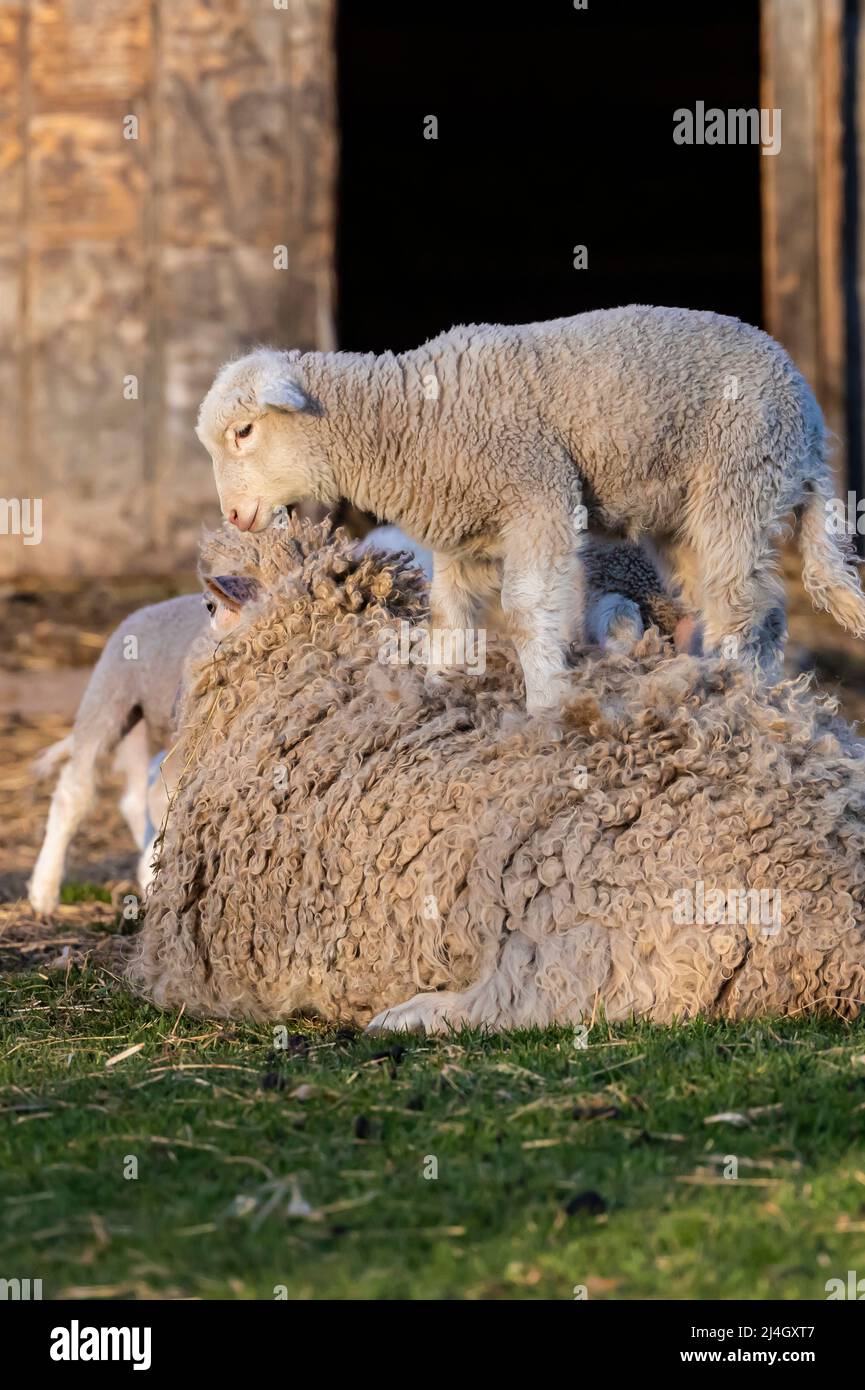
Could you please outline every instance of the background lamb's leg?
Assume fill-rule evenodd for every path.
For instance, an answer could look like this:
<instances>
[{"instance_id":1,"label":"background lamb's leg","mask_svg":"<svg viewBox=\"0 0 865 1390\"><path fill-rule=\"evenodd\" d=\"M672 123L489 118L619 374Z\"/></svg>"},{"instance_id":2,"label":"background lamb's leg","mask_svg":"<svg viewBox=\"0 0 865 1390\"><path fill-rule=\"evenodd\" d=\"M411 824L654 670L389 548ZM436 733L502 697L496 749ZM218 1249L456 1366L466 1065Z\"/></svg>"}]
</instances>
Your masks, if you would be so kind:
<instances>
[{"instance_id":1,"label":"background lamb's leg","mask_svg":"<svg viewBox=\"0 0 865 1390\"><path fill-rule=\"evenodd\" d=\"M477 606L477 597L472 588L472 576L468 566L462 557L441 554L437 552L433 557L433 575L430 590L431 628L463 631L472 626L476 616Z\"/></svg>"},{"instance_id":2,"label":"background lamb's leg","mask_svg":"<svg viewBox=\"0 0 865 1390\"><path fill-rule=\"evenodd\" d=\"M665 587L677 594L687 611L694 613L699 612L701 601L701 581L699 559L695 548L679 535L660 535L642 536L640 542L657 570Z\"/></svg>"},{"instance_id":3,"label":"background lamb's leg","mask_svg":"<svg viewBox=\"0 0 865 1390\"><path fill-rule=\"evenodd\" d=\"M82 754L74 751L71 758L62 770L52 797L45 837L30 881L28 895L30 903L34 910L41 913L51 913L58 904L67 848L78 826L90 807L95 791L95 751L87 746Z\"/></svg>"},{"instance_id":4,"label":"background lamb's leg","mask_svg":"<svg viewBox=\"0 0 865 1390\"><path fill-rule=\"evenodd\" d=\"M142 891L146 891L154 879L156 868L154 861L156 843L162 831L171 800L179 782L182 769L175 750L156 755L151 761L148 770L147 800L146 811L147 827L146 840L138 863L137 878Z\"/></svg>"},{"instance_id":5,"label":"background lamb's leg","mask_svg":"<svg viewBox=\"0 0 865 1390\"><path fill-rule=\"evenodd\" d=\"M148 772L150 757L150 750L146 722L141 718L118 745L114 763L115 769L124 775L127 784L119 803L121 811L129 826L139 850L144 848L146 836L147 811Z\"/></svg>"},{"instance_id":6,"label":"background lamb's leg","mask_svg":"<svg viewBox=\"0 0 865 1390\"><path fill-rule=\"evenodd\" d=\"M113 753L124 736L128 736L142 719L140 706L129 703L122 682L107 684L104 673L102 679L91 678L78 711L72 736L70 757L59 777L52 798L44 840L29 883L28 895L31 906L38 912L49 913L57 906L68 845L93 801L98 770L105 759ZM98 674L110 648L110 641L95 669ZM136 746L133 742L130 752L133 765ZM109 665L101 670L111 672Z\"/></svg>"},{"instance_id":7,"label":"background lamb's leg","mask_svg":"<svg viewBox=\"0 0 865 1390\"><path fill-rule=\"evenodd\" d=\"M509 532L506 543L501 602L508 632L516 647L525 678L527 709L531 712L556 707L566 687L566 648L584 619L584 587L578 553L582 544L582 534L570 526L567 519L534 517L527 517L524 525Z\"/></svg>"}]
</instances>

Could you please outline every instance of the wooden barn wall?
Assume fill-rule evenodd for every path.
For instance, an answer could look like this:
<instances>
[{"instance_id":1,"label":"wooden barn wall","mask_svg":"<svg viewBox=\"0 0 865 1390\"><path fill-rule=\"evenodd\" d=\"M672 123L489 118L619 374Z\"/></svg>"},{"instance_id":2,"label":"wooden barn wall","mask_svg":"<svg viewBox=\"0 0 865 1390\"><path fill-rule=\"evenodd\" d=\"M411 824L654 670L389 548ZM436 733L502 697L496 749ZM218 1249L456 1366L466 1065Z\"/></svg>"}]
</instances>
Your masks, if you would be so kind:
<instances>
[{"instance_id":1,"label":"wooden barn wall","mask_svg":"<svg viewBox=\"0 0 865 1390\"><path fill-rule=\"evenodd\" d=\"M859 389L849 378L850 364L846 341L849 313L857 311L845 298L845 194L850 171L845 171L845 113L844 109L845 15L850 0L761 0L761 106L782 111L780 153L761 158L763 205L763 257L766 328L785 346L814 389L834 437L832 459L839 491L846 489L848 478L849 409Z\"/></svg>"},{"instance_id":2,"label":"wooden barn wall","mask_svg":"<svg viewBox=\"0 0 865 1390\"><path fill-rule=\"evenodd\" d=\"M43 540L27 547L21 537L0 533L0 575L106 573L137 568L171 569L192 559L201 522L217 518L210 463L193 434L196 406L221 360L259 340L302 347L333 347L335 130L333 0L219 0L0 0L0 402L6 433L0 466L0 496L42 498ZM286 247L285 269L274 265L277 247ZM124 138L132 116L137 122L137 139Z\"/></svg>"}]
</instances>

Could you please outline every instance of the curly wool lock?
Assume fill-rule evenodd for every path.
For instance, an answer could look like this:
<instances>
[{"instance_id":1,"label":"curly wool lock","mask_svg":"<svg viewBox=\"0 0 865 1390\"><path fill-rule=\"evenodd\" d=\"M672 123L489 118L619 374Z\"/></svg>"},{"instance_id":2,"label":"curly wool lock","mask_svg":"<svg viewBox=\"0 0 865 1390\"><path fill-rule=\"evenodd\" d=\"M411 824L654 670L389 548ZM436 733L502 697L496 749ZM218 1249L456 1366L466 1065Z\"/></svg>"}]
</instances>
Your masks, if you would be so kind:
<instances>
[{"instance_id":1,"label":"curly wool lock","mask_svg":"<svg viewBox=\"0 0 865 1390\"><path fill-rule=\"evenodd\" d=\"M427 691L420 669L383 667L377 659L383 629L425 616L420 574L397 557L355 556L345 541L296 524L284 530L211 538L204 561L214 572L251 574L263 591L213 657L193 668L181 716L181 762L188 765L166 826L160 867L129 968L132 984L160 1005L202 1014L282 1020L297 1011L380 1027L442 1029L466 1023L501 1028L589 1019L600 1006L612 1020L637 1015L661 1022L702 1012L740 1017L821 1007L852 1017L865 994L865 761L862 748L829 699L815 697L801 680L764 689L738 664L679 655L653 630L630 656L577 652L568 699L558 722L527 718L518 663L507 647L491 647L484 677L452 672L445 694ZM699 882L708 890L771 889L780 903L778 930L677 921L676 896Z\"/></svg>"}]
</instances>

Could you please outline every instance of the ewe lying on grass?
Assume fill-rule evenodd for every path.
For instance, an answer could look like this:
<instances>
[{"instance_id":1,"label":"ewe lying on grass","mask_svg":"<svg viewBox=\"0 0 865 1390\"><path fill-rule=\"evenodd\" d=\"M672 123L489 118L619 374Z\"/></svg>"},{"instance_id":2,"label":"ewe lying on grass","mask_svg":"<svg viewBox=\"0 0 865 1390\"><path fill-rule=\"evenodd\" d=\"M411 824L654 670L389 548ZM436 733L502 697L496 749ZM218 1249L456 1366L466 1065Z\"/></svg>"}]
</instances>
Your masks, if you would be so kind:
<instances>
[{"instance_id":1,"label":"ewe lying on grass","mask_svg":"<svg viewBox=\"0 0 865 1390\"><path fill-rule=\"evenodd\" d=\"M865 758L849 727L801 682L762 689L742 665L679 655L651 631L631 656L581 654L559 724L525 717L519 667L504 648L492 646L483 677L452 672L445 697L430 693L416 667L386 667L377 658L395 624L423 620L421 575L397 560L353 555L345 541L293 525L284 530L214 537L203 559L211 571L256 577L263 589L212 658L194 667L181 714L181 763L188 766L168 817L159 869L129 972L133 985L160 1005L200 1013L284 1021L295 1011L388 1027L439 1030L466 1023L497 1028L588 1019L601 1007L612 1020L637 1015L660 1021L700 1012L744 1016L819 1007L854 1015L865 986ZM746 920L705 922L707 904L740 904L743 889L754 890Z\"/></svg>"},{"instance_id":2,"label":"ewe lying on grass","mask_svg":"<svg viewBox=\"0 0 865 1390\"><path fill-rule=\"evenodd\" d=\"M826 528L826 501L832 494L823 420L810 388L781 347L758 329L710 312L632 306L521 326L462 325L403 355L258 351L224 366L201 405L197 433L211 455L223 514L241 529L263 530L279 503L309 495L331 504L341 497L395 525L434 551L432 602L435 627L460 631L475 627L477 603L497 592L521 661L530 711L555 705L567 686L565 651L581 612L578 557L584 523L635 539L648 533L667 554L690 608L702 612L707 649L726 651L726 638L742 657L770 668L780 659L784 628L783 591L775 574L774 540L786 515L796 513L805 587L814 601L859 635L865 635L865 599L842 542Z\"/></svg>"}]
</instances>

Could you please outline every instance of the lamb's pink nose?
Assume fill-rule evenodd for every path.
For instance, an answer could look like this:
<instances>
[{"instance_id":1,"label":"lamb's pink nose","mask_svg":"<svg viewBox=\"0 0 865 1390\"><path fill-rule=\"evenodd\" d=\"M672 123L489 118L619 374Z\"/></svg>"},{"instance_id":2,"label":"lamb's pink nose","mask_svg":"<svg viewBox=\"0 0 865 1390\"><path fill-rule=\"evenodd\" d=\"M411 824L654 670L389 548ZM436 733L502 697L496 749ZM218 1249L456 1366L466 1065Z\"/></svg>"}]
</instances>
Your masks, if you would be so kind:
<instances>
[{"instance_id":1,"label":"lamb's pink nose","mask_svg":"<svg viewBox=\"0 0 865 1390\"><path fill-rule=\"evenodd\" d=\"M259 504L257 501L255 505L251 510L243 512L239 512L237 508L230 508L226 515L228 521L242 531L247 531L251 530L255 522L259 508Z\"/></svg>"}]
</instances>

